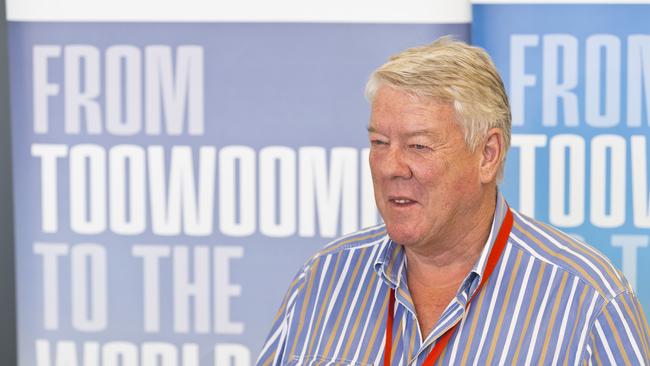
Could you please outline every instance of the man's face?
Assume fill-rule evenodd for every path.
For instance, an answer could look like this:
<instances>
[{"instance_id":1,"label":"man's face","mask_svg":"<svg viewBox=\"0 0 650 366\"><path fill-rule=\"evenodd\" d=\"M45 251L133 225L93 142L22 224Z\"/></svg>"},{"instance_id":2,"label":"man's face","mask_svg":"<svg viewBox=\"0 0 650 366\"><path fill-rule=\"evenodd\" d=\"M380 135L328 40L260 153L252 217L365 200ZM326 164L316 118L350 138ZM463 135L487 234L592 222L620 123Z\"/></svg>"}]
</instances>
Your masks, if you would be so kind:
<instances>
[{"instance_id":1,"label":"man's face","mask_svg":"<svg viewBox=\"0 0 650 366\"><path fill-rule=\"evenodd\" d=\"M419 98L387 86L382 86L376 93L372 106L369 136L371 145L370 162L376 202L392 239L398 243L412 248L433 246L440 240L453 238L469 227L459 227L475 214L480 197L481 184L479 176L480 148L473 154L466 145L461 127L456 121L453 105Z\"/></svg>"}]
</instances>

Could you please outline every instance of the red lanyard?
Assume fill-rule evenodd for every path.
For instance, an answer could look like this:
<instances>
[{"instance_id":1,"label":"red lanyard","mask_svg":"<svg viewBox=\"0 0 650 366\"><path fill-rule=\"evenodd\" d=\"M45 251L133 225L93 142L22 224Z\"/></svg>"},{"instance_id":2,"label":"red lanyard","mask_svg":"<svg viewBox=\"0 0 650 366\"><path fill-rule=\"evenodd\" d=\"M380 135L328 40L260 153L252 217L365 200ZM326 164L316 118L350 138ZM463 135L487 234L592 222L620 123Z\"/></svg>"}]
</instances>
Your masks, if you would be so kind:
<instances>
[{"instance_id":1,"label":"red lanyard","mask_svg":"<svg viewBox=\"0 0 650 366\"><path fill-rule=\"evenodd\" d=\"M474 297L481 289L487 281L495 268L503 252L512 228L513 219L511 211L508 208L503 222L499 230L496 241L491 249L481 281L479 285L467 304L468 307ZM392 336L395 296L395 291L391 287L390 294L386 330L386 339L384 357L384 366L390 366L391 361L392 343ZM442 353L456 329L459 323L458 322L445 332L439 339L430 353L425 360L422 366L433 366L436 362Z\"/></svg>"}]
</instances>

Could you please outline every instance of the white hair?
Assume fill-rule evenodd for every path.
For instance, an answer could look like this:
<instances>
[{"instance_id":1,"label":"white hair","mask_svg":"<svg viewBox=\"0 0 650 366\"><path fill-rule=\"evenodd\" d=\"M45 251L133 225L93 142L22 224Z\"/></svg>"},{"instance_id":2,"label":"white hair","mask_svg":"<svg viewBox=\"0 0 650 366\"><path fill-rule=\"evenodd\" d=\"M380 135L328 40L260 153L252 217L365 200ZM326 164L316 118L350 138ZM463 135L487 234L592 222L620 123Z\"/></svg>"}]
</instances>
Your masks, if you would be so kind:
<instances>
[{"instance_id":1,"label":"white hair","mask_svg":"<svg viewBox=\"0 0 650 366\"><path fill-rule=\"evenodd\" d=\"M425 98L431 98L453 105L457 116L457 120L463 130L465 142L471 151L475 151L490 129L497 128L502 130L505 142L505 148L501 158L498 178L502 179L506 152L510 146L511 132L511 114L507 96L501 77L486 51L478 47L471 46L447 37L443 37L428 45L408 49L391 57L389 61L373 72L366 86L365 95L371 103L378 89L385 85Z\"/></svg>"}]
</instances>

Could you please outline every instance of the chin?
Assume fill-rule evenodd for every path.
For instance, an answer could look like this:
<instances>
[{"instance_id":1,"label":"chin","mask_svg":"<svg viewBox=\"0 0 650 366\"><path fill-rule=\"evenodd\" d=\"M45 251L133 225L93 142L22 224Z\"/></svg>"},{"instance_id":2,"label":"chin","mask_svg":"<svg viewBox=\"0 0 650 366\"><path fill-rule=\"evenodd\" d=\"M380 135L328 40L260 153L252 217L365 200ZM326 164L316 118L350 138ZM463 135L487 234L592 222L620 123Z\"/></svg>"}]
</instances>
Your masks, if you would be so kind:
<instances>
[{"instance_id":1,"label":"chin","mask_svg":"<svg viewBox=\"0 0 650 366\"><path fill-rule=\"evenodd\" d=\"M410 244L416 242L419 236L415 230L411 227L399 225L391 225L387 224L387 231L390 238L395 242L399 244L408 246Z\"/></svg>"}]
</instances>

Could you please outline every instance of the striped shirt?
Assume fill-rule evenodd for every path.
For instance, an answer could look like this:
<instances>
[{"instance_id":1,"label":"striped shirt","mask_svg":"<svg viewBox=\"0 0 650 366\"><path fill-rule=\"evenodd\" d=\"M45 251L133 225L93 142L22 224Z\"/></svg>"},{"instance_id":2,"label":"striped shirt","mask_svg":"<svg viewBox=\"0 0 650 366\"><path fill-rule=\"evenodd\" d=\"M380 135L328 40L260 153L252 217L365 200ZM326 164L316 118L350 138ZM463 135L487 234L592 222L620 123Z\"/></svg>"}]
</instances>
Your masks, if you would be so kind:
<instances>
[{"instance_id":1,"label":"striped shirt","mask_svg":"<svg viewBox=\"0 0 650 366\"><path fill-rule=\"evenodd\" d=\"M391 358L391 365L421 365L437 340L454 324L460 323L438 361L437 365L524 365L569 364L644 365L650 363L650 331L641 305L623 275L599 252L552 227L514 212L514 223L503 253L491 276L469 306L468 301L478 287L491 248L508 207L499 193L490 235L480 257L429 334L421 334L406 279L406 256L402 246L390 240L384 226L378 226L335 240L309 260L292 282L275 319L271 331L258 359L257 365L381 365L383 361L388 303L391 288L395 289L395 300Z\"/></svg>"}]
</instances>

